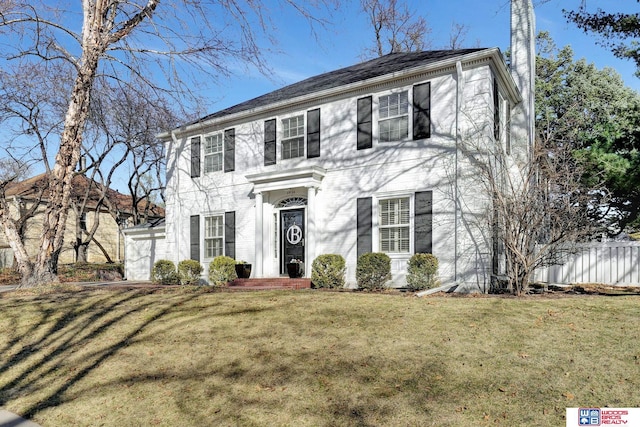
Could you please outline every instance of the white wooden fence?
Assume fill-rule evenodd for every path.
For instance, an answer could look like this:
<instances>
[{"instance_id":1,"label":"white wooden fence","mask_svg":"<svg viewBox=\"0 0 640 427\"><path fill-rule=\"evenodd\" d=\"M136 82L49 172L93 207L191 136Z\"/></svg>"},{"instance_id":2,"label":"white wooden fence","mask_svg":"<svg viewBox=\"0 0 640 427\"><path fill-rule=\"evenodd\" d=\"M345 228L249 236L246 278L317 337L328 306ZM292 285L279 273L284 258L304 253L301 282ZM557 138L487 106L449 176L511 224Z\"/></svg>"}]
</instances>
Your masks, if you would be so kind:
<instances>
[{"instance_id":1,"label":"white wooden fence","mask_svg":"<svg viewBox=\"0 0 640 427\"><path fill-rule=\"evenodd\" d=\"M568 284L594 283L616 285L640 285L640 242L608 242L604 243L578 244L575 252L565 255L563 264L537 269L535 276L536 281L549 283Z\"/></svg>"}]
</instances>

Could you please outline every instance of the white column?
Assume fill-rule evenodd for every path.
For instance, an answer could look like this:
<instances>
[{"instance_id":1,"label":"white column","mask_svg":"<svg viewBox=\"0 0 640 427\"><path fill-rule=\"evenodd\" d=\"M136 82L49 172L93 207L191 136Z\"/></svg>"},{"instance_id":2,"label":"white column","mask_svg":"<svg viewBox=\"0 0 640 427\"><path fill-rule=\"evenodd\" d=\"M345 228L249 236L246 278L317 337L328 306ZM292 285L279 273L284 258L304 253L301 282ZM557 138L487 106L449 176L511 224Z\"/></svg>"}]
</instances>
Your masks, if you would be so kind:
<instances>
[{"instance_id":1,"label":"white column","mask_svg":"<svg viewBox=\"0 0 640 427\"><path fill-rule=\"evenodd\" d=\"M263 237L263 196L261 192L257 192L255 195L255 277L263 277Z\"/></svg>"},{"instance_id":2,"label":"white column","mask_svg":"<svg viewBox=\"0 0 640 427\"><path fill-rule=\"evenodd\" d=\"M315 241L316 225L315 220L316 206L316 194L317 188L312 186L307 188L307 228L305 240L305 244L307 255L305 274L306 278L311 276L311 266L316 254Z\"/></svg>"}]
</instances>

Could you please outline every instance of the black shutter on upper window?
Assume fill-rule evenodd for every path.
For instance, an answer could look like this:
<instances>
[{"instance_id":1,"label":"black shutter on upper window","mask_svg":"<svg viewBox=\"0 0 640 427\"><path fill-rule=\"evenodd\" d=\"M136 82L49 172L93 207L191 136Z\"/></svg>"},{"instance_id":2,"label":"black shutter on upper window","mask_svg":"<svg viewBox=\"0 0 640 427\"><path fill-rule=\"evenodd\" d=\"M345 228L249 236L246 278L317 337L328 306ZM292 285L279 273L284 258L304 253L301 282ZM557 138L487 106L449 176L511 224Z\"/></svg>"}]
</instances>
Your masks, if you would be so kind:
<instances>
[{"instance_id":1,"label":"black shutter on upper window","mask_svg":"<svg viewBox=\"0 0 640 427\"><path fill-rule=\"evenodd\" d=\"M235 259L236 240L235 211L231 211L229 212L225 212L224 226L225 228L225 244L224 255Z\"/></svg>"},{"instance_id":2,"label":"black shutter on upper window","mask_svg":"<svg viewBox=\"0 0 640 427\"><path fill-rule=\"evenodd\" d=\"M357 198L357 256L359 257L363 254L372 252L372 198Z\"/></svg>"},{"instance_id":3,"label":"black shutter on upper window","mask_svg":"<svg viewBox=\"0 0 640 427\"><path fill-rule=\"evenodd\" d=\"M430 102L430 82L429 82L413 86L413 140L429 138L431 134Z\"/></svg>"},{"instance_id":4,"label":"black shutter on upper window","mask_svg":"<svg viewBox=\"0 0 640 427\"><path fill-rule=\"evenodd\" d=\"M511 107L509 103L507 101L505 108L506 119L505 122L505 150L507 155L511 155L511 132L510 128L511 118Z\"/></svg>"},{"instance_id":5,"label":"black shutter on upper window","mask_svg":"<svg viewBox=\"0 0 640 427\"><path fill-rule=\"evenodd\" d=\"M190 258L199 262L200 258L200 215L191 215L190 218Z\"/></svg>"},{"instance_id":6,"label":"black shutter on upper window","mask_svg":"<svg viewBox=\"0 0 640 427\"><path fill-rule=\"evenodd\" d=\"M320 156L320 109L315 109L307 112L307 158L314 158Z\"/></svg>"},{"instance_id":7,"label":"black shutter on upper window","mask_svg":"<svg viewBox=\"0 0 640 427\"><path fill-rule=\"evenodd\" d=\"M496 78L493 81L493 87L494 121L494 138L497 142L500 138L500 108L498 84Z\"/></svg>"},{"instance_id":8,"label":"black shutter on upper window","mask_svg":"<svg viewBox=\"0 0 640 427\"><path fill-rule=\"evenodd\" d=\"M234 128L225 130L224 135L224 172L229 172L234 171L235 167L235 129Z\"/></svg>"},{"instance_id":9,"label":"black shutter on upper window","mask_svg":"<svg viewBox=\"0 0 640 427\"><path fill-rule=\"evenodd\" d=\"M276 164L276 120L274 119L264 121L264 166Z\"/></svg>"},{"instance_id":10,"label":"black shutter on upper window","mask_svg":"<svg viewBox=\"0 0 640 427\"><path fill-rule=\"evenodd\" d=\"M357 150L363 149L372 148L372 96L357 99Z\"/></svg>"},{"instance_id":11,"label":"black shutter on upper window","mask_svg":"<svg viewBox=\"0 0 640 427\"><path fill-rule=\"evenodd\" d=\"M200 167L201 145L201 136L191 138L191 178L200 177Z\"/></svg>"},{"instance_id":12,"label":"black shutter on upper window","mask_svg":"<svg viewBox=\"0 0 640 427\"><path fill-rule=\"evenodd\" d=\"M432 234L433 198L432 191L415 192L415 223L414 236L415 242L414 247L415 253L432 253Z\"/></svg>"}]
</instances>

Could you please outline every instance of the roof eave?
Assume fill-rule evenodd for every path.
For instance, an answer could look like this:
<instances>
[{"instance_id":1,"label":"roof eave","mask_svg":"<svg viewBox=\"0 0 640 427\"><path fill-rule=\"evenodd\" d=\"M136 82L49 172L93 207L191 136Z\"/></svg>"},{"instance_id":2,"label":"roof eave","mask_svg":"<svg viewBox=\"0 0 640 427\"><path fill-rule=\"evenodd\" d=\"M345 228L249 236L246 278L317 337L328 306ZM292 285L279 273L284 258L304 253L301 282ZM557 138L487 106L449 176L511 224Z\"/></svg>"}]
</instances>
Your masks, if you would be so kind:
<instances>
[{"instance_id":1,"label":"roof eave","mask_svg":"<svg viewBox=\"0 0 640 427\"><path fill-rule=\"evenodd\" d=\"M515 81L499 49L495 48L491 50L494 62L496 64L495 69L497 73L505 84L507 90L510 97L511 97L515 104L521 103L523 99L520 90L519 90Z\"/></svg>"},{"instance_id":2,"label":"roof eave","mask_svg":"<svg viewBox=\"0 0 640 427\"><path fill-rule=\"evenodd\" d=\"M170 132L165 132L156 136L163 141L170 140L173 136L177 137L183 135L193 133L203 129L233 121L242 121L254 116L267 113L272 110L277 110L316 98L323 98L354 91L370 86L379 85L388 81L405 78L454 66L457 62L468 63L484 59L491 59L495 64L495 68L507 87L509 94L516 103L522 102L522 98L518 89L498 48L489 48L457 57L453 57L387 74L345 85L315 92L285 100L223 116L202 121L177 128Z\"/></svg>"}]
</instances>

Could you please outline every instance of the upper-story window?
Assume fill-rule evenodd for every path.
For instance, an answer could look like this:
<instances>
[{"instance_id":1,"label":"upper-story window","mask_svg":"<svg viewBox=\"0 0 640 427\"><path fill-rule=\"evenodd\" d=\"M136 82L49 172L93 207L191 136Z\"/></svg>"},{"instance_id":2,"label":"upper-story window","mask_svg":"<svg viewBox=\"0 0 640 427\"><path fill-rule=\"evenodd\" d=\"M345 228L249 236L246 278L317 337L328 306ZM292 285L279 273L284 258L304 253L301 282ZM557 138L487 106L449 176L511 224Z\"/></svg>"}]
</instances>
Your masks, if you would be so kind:
<instances>
[{"instance_id":1,"label":"upper-story window","mask_svg":"<svg viewBox=\"0 0 640 427\"><path fill-rule=\"evenodd\" d=\"M402 197L400 198L384 199L379 201L379 245L380 251L387 253L408 253L410 250L410 197Z\"/></svg>"},{"instance_id":2,"label":"upper-story window","mask_svg":"<svg viewBox=\"0 0 640 427\"><path fill-rule=\"evenodd\" d=\"M431 134L431 86L430 82L413 85L410 89L379 95L376 100L374 94L357 99L357 150L373 148L374 137L377 133L378 142L384 142L418 140L430 138Z\"/></svg>"},{"instance_id":3,"label":"upper-story window","mask_svg":"<svg viewBox=\"0 0 640 427\"><path fill-rule=\"evenodd\" d=\"M291 117L282 120L282 139L281 143L282 147L282 159L289 159L304 156L304 115L297 116Z\"/></svg>"},{"instance_id":4,"label":"upper-story window","mask_svg":"<svg viewBox=\"0 0 640 427\"><path fill-rule=\"evenodd\" d=\"M210 135L205 137L204 150L204 173L220 171L223 169L223 152L224 148L223 143L223 137L221 133Z\"/></svg>"},{"instance_id":5,"label":"upper-story window","mask_svg":"<svg viewBox=\"0 0 640 427\"><path fill-rule=\"evenodd\" d=\"M379 105L378 109L379 123L379 137L381 142L397 141L402 140L407 138L409 133L409 107L408 90L403 92L395 93L379 97Z\"/></svg>"}]
</instances>

